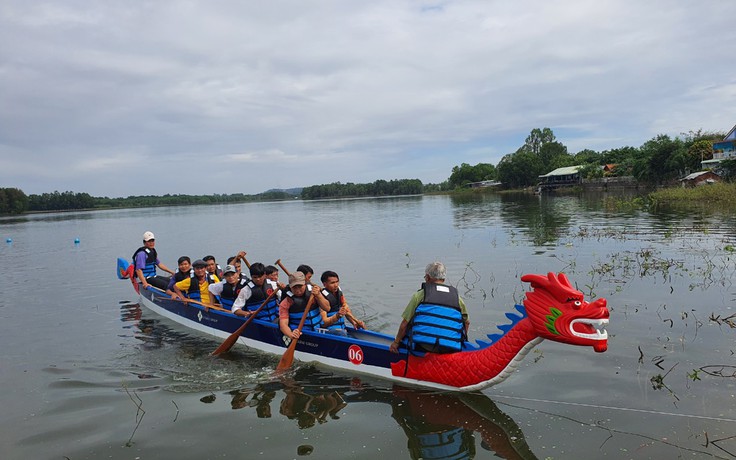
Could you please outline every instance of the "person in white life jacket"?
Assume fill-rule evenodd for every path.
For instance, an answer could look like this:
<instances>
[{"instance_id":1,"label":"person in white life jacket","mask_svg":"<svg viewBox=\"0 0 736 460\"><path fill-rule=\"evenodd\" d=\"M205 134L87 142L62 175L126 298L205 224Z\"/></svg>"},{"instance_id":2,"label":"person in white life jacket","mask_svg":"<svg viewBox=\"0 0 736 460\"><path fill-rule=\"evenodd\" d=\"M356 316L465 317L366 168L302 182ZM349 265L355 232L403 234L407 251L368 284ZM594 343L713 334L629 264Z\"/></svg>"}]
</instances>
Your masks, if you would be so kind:
<instances>
[{"instance_id":1,"label":"person in white life jacket","mask_svg":"<svg viewBox=\"0 0 736 460\"><path fill-rule=\"evenodd\" d=\"M297 270L289 275L289 283L290 291L288 291L279 305L279 326L281 331L284 335L293 339L298 339L301 334L298 325L305 310L310 297L314 295L315 301L308 313L303 328L312 330L321 326L321 319L320 310L329 311L331 306L322 294L319 286L312 286L311 292L307 291L305 274Z\"/></svg>"},{"instance_id":2,"label":"person in white life jacket","mask_svg":"<svg viewBox=\"0 0 736 460\"><path fill-rule=\"evenodd\" d=\"M251 312L257 310L263 302L265 302L271 293L278 290L276 284L266 279L265 268L263 264L259 262L251 263L249 270L251 279L244 286L230 308L233 313L238 316L249 316ZM259 312L256 319L267 321L275 321L278 316L278 299L272 296Z\"/></svg>"},{"instance_id":3,"label":"person in white life jacket","mask_svg":"<svg viewBox=\"0 0 736 460\"><path fill-rule=\"evenodd\" d=\"M446 267L440 262L436 261L426 266L423 287L413 295L402 315L402 320L394 341L389 348L391 352L398 353L399 346L403 343L410 351L414 350L441 353L460 351L466 338L469 325L467 310L464 302L459 296L455 288L444 284L446 275Z\"/></svg>"},{"instance_id":4,"label":"person in white life jacket","mask_svg":"<svg viewBox=\"0 0 736 460\"><path fill-rule=\"evenodd\" d=\"M219 299L221 306L229 310L232 309L234 302L247 283L246 281L240 278L236 268L232 265L227 265L223 271L224 280L218 283L210 284L208 288L211 295ZM249 316L250 312L246 312L249 314L238 316Z\"/></svg>"}]
</instances>

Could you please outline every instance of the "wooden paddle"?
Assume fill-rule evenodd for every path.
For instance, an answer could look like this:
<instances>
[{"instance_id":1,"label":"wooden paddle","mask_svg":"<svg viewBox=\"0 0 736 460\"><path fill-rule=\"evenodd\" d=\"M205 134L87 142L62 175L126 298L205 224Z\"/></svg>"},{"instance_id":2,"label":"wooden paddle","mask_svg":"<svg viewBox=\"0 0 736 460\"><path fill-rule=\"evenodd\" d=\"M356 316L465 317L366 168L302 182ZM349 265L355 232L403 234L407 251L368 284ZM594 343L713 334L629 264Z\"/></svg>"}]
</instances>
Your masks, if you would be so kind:
<instances>
[{"instance_id":1,"label":"wooden paddle","mask_svg":"<svg viewBox=\"0 0 736 460\"><path fill-rule=\"evenodd\" d=\"M205 303L192 299L188 299L188 298L184 300L171 297L170 296L168 300L183 302L190 302L204 307L207 309L211 308L222 311L229 312L229 310L218 307L214 305ZM165 291L153 285L149 284L149 287L154 290L158 291L168 296L169 296Z\"/></svg>"},{"instance_id":2,"label":"wooden paddle","mask_svg":"<svg viewBox=\"0 0 736 460\"><path fill-rule=\"evenodd\" d=\"M248 318L240 327L227 338L225 340L216 350L211 353L211 355L216 356L222 353L229 351L236 342L250 322L254 319L261 310L270 300L276 293L277 291L273 290L264 301Z\"/></svg>"},{"instance_id":3,"label":"wooden paddle","mask_svg":"<svg viewBox=\"0 0 736 460\"><path fill-rule=\"evenodd\" d=\"M281 259L279 259L274 263L276 264L282 269L287 276L290 276L290 274L289 272L284 266L281 262Z\"/></svg>"},{"instance_id":4,"label":"wooden paddle","mask_svg":"<svg viewBox=\"0 0 736 460\"><path fill-rule=\"evenodd\" d=\"M294 353L298 340L293 338L292 338L291 342L281 359L277 367L276 371L284 371L290 368L293 362L294 357ZM297 329L301 332L307 317L310 309L315 300L315 296L311 294L309 301L308 301L301 319Z\"/></svg>"},{"instance_id":5,"label":"wooden paddle","mask_svg":"<svg viewBox=\"0 0 736 460\"><path fill-rule=\"evenodd\" d=\"M243 255L239 255L241 254L239 252L237 256L236 254L236 259L239 258L246 264L247 268L249 268L250 270L251 265L245 257L245 254L248 254L243 251L242 250Z\"/></svg>"}]
</instances>

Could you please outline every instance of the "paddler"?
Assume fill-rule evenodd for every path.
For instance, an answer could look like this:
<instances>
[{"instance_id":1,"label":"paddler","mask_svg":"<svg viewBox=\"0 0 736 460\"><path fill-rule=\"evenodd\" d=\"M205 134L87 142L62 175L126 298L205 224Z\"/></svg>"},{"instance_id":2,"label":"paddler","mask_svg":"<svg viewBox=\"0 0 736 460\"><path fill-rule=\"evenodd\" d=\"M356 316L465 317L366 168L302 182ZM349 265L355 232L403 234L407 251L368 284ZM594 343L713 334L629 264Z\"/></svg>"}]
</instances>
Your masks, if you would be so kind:
<instances>
[{"instance_id":1,"label":"paddler","mask_svg":"<svg viewBox=\"0 0 736 460\"><path fill-rule=\"evenodd\" d=\"M211 275L206 271L207 263L201 259L197 259L192 265L194 272L194 277L187 278L174 284L174 292L183 299L186 291L186 297L206 304L213 304L214 296L210 295L209 284L219 283L221 281L215 276Z\"/></svg>"},{"instance_id":2,"label":"paddler","mask_svg":"<svg viewBox=\"0 0 736 460\"><path fill-rule=\"evenodd\" d=\"M322 294L319 286L312 286L312 290L308 291L306 287L306 279L303 272L297 271L289 274L289 285L290 289L282 300L279 306L279 323L280 329L284 335L293 339L299 339L301 332L298 327L309 300L310 296L314 296L315 300L314 304L310 309L303 327L309 330L313 330L321 326L322 319L319 310L329 311L330 307L329 303Z\"/></svg>"}]
</instances>

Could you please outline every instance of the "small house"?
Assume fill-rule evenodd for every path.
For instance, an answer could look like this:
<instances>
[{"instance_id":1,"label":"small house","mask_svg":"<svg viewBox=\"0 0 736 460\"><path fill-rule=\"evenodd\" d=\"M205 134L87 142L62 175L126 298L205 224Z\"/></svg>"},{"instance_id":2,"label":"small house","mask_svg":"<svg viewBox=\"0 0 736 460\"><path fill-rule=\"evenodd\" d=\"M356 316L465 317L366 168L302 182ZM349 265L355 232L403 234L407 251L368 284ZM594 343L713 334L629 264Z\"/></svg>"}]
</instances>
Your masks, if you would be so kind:
<instances>
[{"instance_id":1,"label":"small house","mask_svg":"<svg viewBox=\"0 0 736 460\"><path fill-rule=\"evenodd\" d=\"M582 167L582 165L576 165L578 166L573 166L558 168L546 174L538 176L540 177L539 189L542 190L553 189L558 187L567 186L572 186L580 184L582 181L579 171Z\"/></svg>"},{"instance_id":2,"label":"small house","mask_svg":"<svg viewBox=\"0 0 736 460\"><path fill-rule=\"evenodd\" d=\"M693 187L710 184L721 181L721 177L717 174L712 171L702 171L693 173L679 180L683 187Z\"/></svg>"}]
</instances>

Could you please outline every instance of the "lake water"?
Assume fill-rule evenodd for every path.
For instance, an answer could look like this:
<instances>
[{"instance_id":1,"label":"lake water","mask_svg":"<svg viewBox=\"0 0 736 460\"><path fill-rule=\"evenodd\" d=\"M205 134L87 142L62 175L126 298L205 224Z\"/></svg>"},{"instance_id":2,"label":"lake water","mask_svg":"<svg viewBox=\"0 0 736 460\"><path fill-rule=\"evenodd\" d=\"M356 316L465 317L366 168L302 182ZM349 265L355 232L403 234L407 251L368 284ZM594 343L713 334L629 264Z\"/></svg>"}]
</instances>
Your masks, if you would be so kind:
<instances>
[{"instance_id":1,"label":"lake water","mask_svg":"<svg viewBox=\"0 0 736 460\"><path fill-rule=\"evenodd\" d=\"M436 196L161 208L50 214L0 219L0 259L4 268L0 306L0 384L0 443L3 459L304 458L468 458L611 459L735 458L736 450L736 322L734 318L736 218L720 212L615 210L604 207L600 196L554 197L483 195L463 198ZM245 249L249 261L271 264L280 258L289 269L306 262L318 273L335 269L354 312L372 329L394 334L404 306L422 281L424 266L437 258L448 266L448 282L458 287L470 310L472 339L496 332L528 287L519 281L524 273L565 272L587 298L606 297L611 312L608 352L547 342L540 344L508 380L481 393L462 395L397 387L389 383L298 363L285 379L272 376L279 358L239 348L218 359L208 355L220 344L141 308L129 282L116 279L116 258L132 256L146 230L154 231L161 260L173 269L180 254L198 258L212 253L223 266L227 257Z\"/></svg>"}]
</instances>

